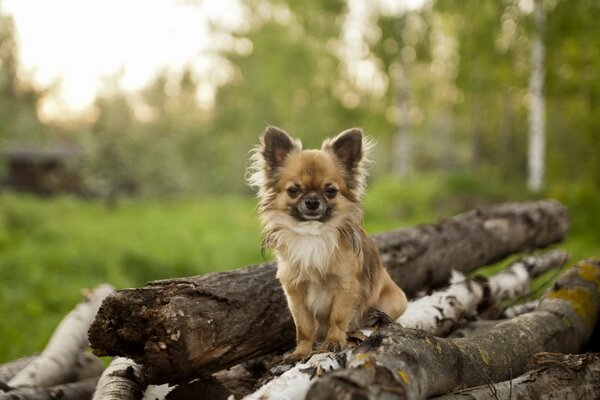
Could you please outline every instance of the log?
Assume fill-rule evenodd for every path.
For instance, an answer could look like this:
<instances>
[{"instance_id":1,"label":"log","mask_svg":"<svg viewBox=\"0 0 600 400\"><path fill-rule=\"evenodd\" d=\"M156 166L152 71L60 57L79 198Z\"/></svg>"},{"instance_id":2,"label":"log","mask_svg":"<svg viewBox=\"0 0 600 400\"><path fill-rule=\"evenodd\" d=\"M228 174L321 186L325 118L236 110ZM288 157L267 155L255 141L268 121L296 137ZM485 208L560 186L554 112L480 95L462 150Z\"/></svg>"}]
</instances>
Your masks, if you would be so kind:
<instances>
[{"instance_id":1,"label":"log","mask_svg":"<svg viewBox=\"0 0 600 400\"><path fill-rule=\"evenodd\" d=\"M89 378L81 381L57 385L50 387L23 387L11 390L5 393L0 393L0 400L54 400L58 399L65 400L89 400L94 392L98 378Z\"/></svg>"},{"instance_id":2,"label":"log","mask_svg":"<svg viewBox=\"0 0 600 400\"><path fill-rule=\"evenodd\" d=\"M600 399L600 353L567 354L541 353L534 356L535 365L545 365L511 380L469 388L453 393L433 398L437 400L483 400L508 399L535 400L543 398L562 399Z\"/></svg>"},{"instance_id":3,"label":"log","mask_svg":"<svg viewBox=\"0 0 600 400\"><path fill-rule=\"evenodd\" d=\"M288 349L294 342L294 326L282 291L275 277L275 263L268 263L226 272L207 274L202 276L153 282L144 288L119 290L105 300L89 332L90 343L95 354L128 357L145 366L143 375L149 384L178 383L194 378L202 377L258 356ZM473 211L432 224L397 230L374 237L386 266L396 281L409 294L446 281L453 269L466 272L514 253L548 245L562 240L568 228L568 216L565 208L554 200L523 203L508 203Z\"/></svg>"},{"instance_id":4,"label":"log","mask_svg":"<svg viewBox=\"0 0 600 400\"><path fill-rule=\"evenodd\" d=\"M464 272L470 272L478 267L502 260L509 255L544 247L563 240L569 227L568 211L556 201L544 200L534 202L506 203L475 210L431 224L420 225L413 228L401 229L372 237L380 248L382 259L392 277L410 297L422 289L438 286L447 282L453 270Z\"/></svg>"},{"instance_id":5,"label":"log","mask_svg":"<svg viewBox=\"0 0 600 400\"><path fill-rule=\"evenodd\" d=\"M81 354L88 344L86 333L102 301L114 289L109 285L104 284L98 287L86 296L86 300L81 303L62 320L52 335L48 343L41 354L13 377L7 384L11 387L51 387L69 381L73 373L81 366L77 364L81 360Z\"/></svg>"},{"instance_id":6,"label":"log","mask_svg":"<svg viewBox=\"0 0 600 400\"><path fill-rule=\"evenodd\" d=\"M569 270L543 297L537 310L499 324L482 334L464 338L452 339L438 338L421 331L402 328L397 324L390 324L372 335L354 352L348 369L333 372L316 381L309 390L306 398L313 400L336 398L341 399L420 399L447 393L461 387L469 387L504 381L531 369L531 356L539 352L577 353L588 340L598 320L600 308L600 257L580 262Z\"/></svg>"},{"instance_id":7,"label":"log","mask_svg":"<svg viewBox=\"0 0 600 400\"><path fill-rule=\"evenodd\" d=\"M99 358L90 353L82 352L77 355L74 363L69 371L64 371L61 379L66 383L76 382L93 378L98 378L102 373L104 367ZM0 390L8 391L14 389L5 384L40 356L35 355L22 358L0 365Z\"/></svg>"},{"instance_id":8,"label":"log","mask_svg":"<svg viewBox=\"0 0 600 400\"><path fill-rule=\"evenodd\" d=\"M405 313L396 321L405 327L421 329L428 333L438 336L446 334L467 315L474 316L483 301L492 304L522 293L528 290L531 279L553 268L562 267L568 257L568 253L556 250L537 255L522 258L511 263L509 267L487 278L479 277L474 280L466 280L462 274L455 277L448 288L436 291L429 295L410 302ZM339 353L319 353L309 358L306 362L298 363L245 398L245 400L262 400L283 398L287 400L303 399L315 378L323 373L345 367L352 352L344 351ZM366 336L372 333L364 328L363 332Z\"/></svg>"},{"instance_id":9,"label":"log","mask_svg":"<svg viewBox=\"0 0 600 400\"><path fill-rule=\"evenodd\" d=\"M446 335L466 317L474 317L479 309L485 302L487 306L526 294L532 279L553 268L560 268L565 264L568 258L568 253L556 250L536 256L525 257L515 261L506 269L488 278L479 276L472 280L466 279L461 273L456 273L447 289L438 291L410 302L405 313L396 321L403 326L411 328L420 329L437 336Z\"/></svg>"},{"instance_id":10,"label":"log","mask_svg":"<svg viewBox=\"0 0 600 400\"><path fill-rule=\"evenodd\" d=\"M37 358L37 355L33 355L24 357L14 360L8 362L0 365L0 391L3 385L4 387L8 381L14 377L17 373L23 369L35 359Z\"/></svg>"},{"instance_id":11,"label":"log","mask_svg":"<svg viewBox=\"0 0 600 400\"><path fill-rule=\"evenodd\" d=\"M141 399L146 386L142 383L141 374L142 367L129 359L120 357L116 357L104 371L99 380L96 389L93 393L93 400L134 400Z\"/></svg>"}]
</instances>

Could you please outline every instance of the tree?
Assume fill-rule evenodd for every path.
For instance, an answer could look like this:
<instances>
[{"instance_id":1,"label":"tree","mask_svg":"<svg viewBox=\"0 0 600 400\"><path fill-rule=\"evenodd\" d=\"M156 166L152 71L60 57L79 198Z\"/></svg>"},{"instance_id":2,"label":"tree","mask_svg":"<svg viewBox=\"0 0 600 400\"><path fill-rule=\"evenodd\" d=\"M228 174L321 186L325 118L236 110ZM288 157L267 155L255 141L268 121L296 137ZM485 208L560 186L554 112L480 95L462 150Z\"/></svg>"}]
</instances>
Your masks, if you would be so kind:
<instances>
[{"instance_id":1,"label":"tree","mask_svg":"<svg viewBox=\"0 0 600 400\"><path fill-rule=\"evenodd\" d=\"M544 93L545 65L545 48L543 36L544 36L545 13L543 4L543 0L534 0L533 23L533 27L531 47L531 59L529 88L531 100L530 111L529 139L528 158L528 186L530 190L537 192L541 189L544 181L545 167L545 102Z\"/></svg>"}]
</instances>

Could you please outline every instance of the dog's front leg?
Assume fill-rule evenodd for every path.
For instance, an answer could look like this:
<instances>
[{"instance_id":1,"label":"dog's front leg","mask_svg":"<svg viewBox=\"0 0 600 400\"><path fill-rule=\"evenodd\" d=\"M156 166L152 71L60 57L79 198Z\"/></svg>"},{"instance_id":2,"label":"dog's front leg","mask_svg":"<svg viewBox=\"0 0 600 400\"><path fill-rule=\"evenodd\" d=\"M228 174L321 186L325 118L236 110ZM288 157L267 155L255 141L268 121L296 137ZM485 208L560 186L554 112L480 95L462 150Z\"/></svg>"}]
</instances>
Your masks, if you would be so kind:
<instances>
[{"instance_id":1,"label":"dog's front leg","mask_svg":"<svg viewBox=\"0 0 600 400\"><path fill-rule=\"evenodd\" d=\"M329 318L329 326L323 343L319 350L324 351L340 351L346 344L346 336L349 326L357 311L358 304L358 300L360 296L360 289L353 287L335 295L332 301L331 310Z\"/></svg>"},{"instance_id":2,"label":"dog's front leg","mask_svg":"<svg viewBox=\"0 0 600 400\"><path fill-rule=\"evenodd\" d=\"M284 287L289 308L291 312L296 328L296 347L291 357L298 359L300 359L311 353L316 336L314 319L308 310L304 301L305 297L297 288L291 287Z\"/></svg>"}]
</instances>

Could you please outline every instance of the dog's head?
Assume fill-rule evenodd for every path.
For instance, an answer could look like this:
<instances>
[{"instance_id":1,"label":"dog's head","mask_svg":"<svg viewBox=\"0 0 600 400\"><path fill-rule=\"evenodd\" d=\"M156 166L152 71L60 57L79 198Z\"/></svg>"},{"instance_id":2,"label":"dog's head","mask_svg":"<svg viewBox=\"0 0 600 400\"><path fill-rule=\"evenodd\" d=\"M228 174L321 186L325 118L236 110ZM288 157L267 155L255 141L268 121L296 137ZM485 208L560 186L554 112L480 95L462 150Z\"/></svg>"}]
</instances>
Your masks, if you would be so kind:
<instances>
[{"instance_id":1,"label":"dog's head","mask_svg":"<svg viewBox=\"0 0 600 400\"><path fill-rule=\"evenodd\" d=\"M371 143L358 128L349 129L332 138L324 141L320 150L302 150L302 145L300 141L291 137L281 129L274 127L268 127L262 137L260 144L252 153L248 179L250 185L257 188L260 199L259 211L265 225L277 218L278 223L289 227L308 222L329 223L337 224L348 217L360 221L362 217L361 199L365 189L367 154Z\"/></svg>"}]
</instances>

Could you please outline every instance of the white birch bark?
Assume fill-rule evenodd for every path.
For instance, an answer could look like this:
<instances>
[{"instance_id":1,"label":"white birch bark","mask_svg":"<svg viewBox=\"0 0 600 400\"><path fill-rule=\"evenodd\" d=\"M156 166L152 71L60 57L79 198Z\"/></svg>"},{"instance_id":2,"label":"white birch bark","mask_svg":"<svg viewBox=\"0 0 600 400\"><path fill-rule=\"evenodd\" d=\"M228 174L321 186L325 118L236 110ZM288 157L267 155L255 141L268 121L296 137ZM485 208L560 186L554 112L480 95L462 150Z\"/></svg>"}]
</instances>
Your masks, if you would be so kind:
<instances>
[{"instance_id":1,"label":"white birch bark","mask_svg":"<svg viewBox=\"0 0 600 400\"><path fill-rule=\"evenodd\" d=\"M568 254L561 251L552 251L541 255L522 258L514 262L506 269L486 279L482 278L470 280L466 280L462 274L455 272L452 278L450 286L446 289L438 291L409 303L406 312L396 321L405 327L420 329L437 336L442 336L447 333L464 317L477 315L477 307L485 301L489 301L493 304L508 299L523 295L528 291L531 280L549 269L560 267L567 261Z\"/></svg>"},{"instance_id":2,"label":"white birch bark","mask_svg":"<svg viewBox=\"0 0 600 400\"><path fill-rule=\"evenodd\" d=\"M544 65L545 55L545 48L543 37L545 21L545 17L543 7L543 0L534 0L532 43L531 46L531 67L529 89L531 103L530 108L529 131L528 166L528 186L530 190L537 192L542 188L544 180L545 168L545 106L544 89L545 69Z\"/></svg>"},{"instance_id":3,"label":"white birch bark","mask_svg":"<svg viewBox=\"0 0 600 400\"><path fill-rule=\"evenodd\" d=\"M165 399L167 395L177 387L177 385L162 384L160 385L148 385L144 393L142 400L161 400Z\"/></svg>"},{"instance_id":4,"label":"white birch bark","mask_svg":"<svg viewBox=\"0 0 600 400\"><path fill-rule=\"evenodd\" d=\"M93 400L136 400L142 398L144 389L141 380L141 376L142 366L127 358L121 357L116 357L106 369L100 378L93 396Z\"/></svg>"},{"instance_id":5,"label":"white birch bark","mask_svg":"<svg viewBox=\"0 0 600 400\"><path fill-rule=\"evenodd\" d=\"M395 107L396 111L395 120L395 131L392 140L393 153L392 164L393 171L397 176L405 177L409 175L411 171L411 145L409 107L409 103L410 97L409 93L408 70L408 65L404 65L402 68L398 67L393 70L395 72L393 78L395 82Z\"/></svg>"},{"instance_id":6,"label":"white birch bark","mask_svg":"<svg viewBox=\"0 0 600 400\"><path fill-rule=\"evenodd\" d=\"M46 347L40 355L12 378L7 384L11 387L29 387L33 386L50 387L66 382L72 374L73 370L77 368L77 364L82 352L88 345L87 334L89 327L97 312L103 299L113 291L112 286L104 284L96 288L85 301L81 303L62 320L51 337Z\"/></svg>"}]
</instances>

